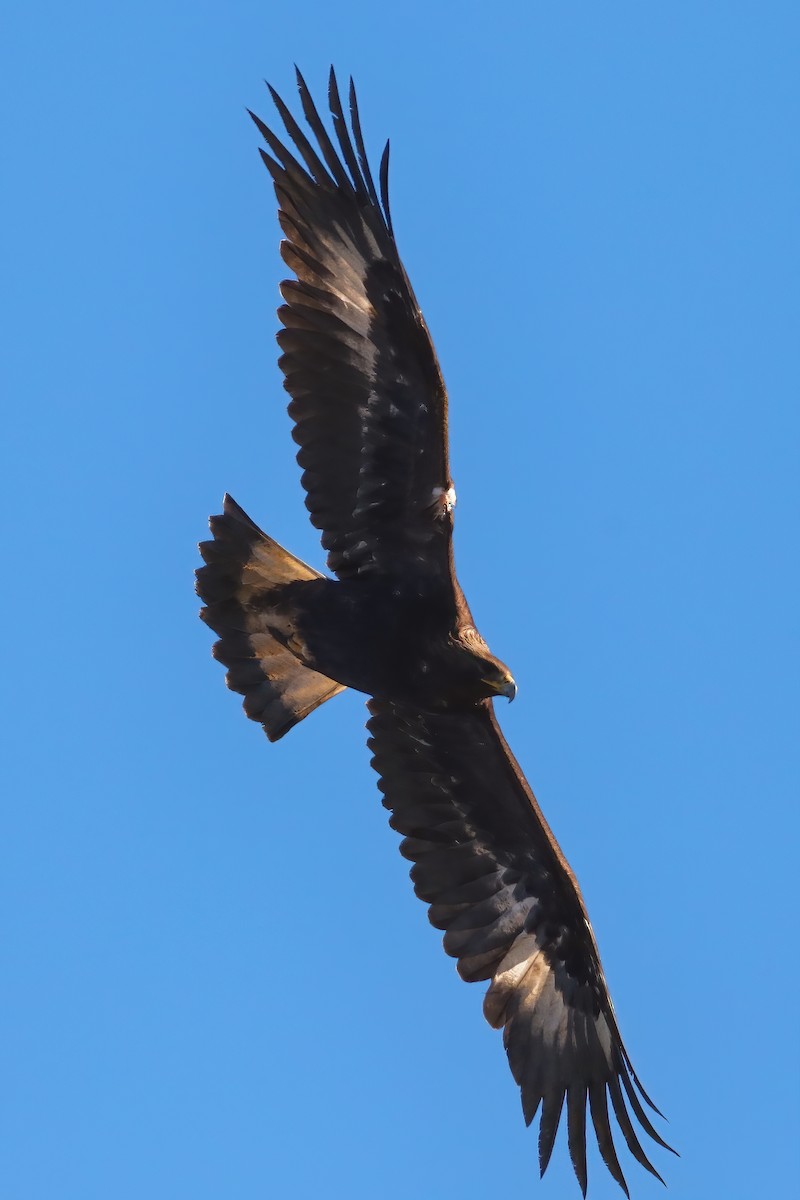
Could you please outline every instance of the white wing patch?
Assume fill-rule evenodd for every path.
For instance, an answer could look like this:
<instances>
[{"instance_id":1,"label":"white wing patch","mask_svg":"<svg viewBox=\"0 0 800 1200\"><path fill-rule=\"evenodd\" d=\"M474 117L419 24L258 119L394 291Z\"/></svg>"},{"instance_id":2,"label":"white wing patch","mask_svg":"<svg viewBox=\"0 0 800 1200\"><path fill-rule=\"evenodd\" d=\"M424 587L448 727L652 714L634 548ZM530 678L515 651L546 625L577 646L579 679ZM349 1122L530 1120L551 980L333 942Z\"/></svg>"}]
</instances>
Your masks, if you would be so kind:
<instances>
[{"instance_id":1,"label":"white wing patch","mask_svg":"<svg viewBox=\"0 0 800 1200\"><path fill-rule=\"evenodd\" d=\"M432 492L431 506L435 509L435 516L449 515L455 509L456 503L456 493L454 488L451 484L447 489L440 487L435 487Z\"/></svg>"}]
</instances>

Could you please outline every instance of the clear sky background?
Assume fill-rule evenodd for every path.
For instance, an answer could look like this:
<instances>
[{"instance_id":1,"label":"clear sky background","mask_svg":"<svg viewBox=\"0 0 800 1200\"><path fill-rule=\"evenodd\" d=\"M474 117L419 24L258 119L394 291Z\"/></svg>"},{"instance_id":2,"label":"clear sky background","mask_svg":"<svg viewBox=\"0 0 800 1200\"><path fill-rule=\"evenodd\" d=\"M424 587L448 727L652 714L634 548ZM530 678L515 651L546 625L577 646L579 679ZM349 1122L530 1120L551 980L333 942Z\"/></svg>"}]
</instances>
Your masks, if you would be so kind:
<instances>
[{"instance_id":1,"label":"clear sky background","mask_svg":"<svg viewBox=\"0 0 800 1200\"><path fill-rule=\"evenodd\" d=\"M796 640L798 488L798 153L800 8L793 2L457 3L42 3L12 4L3 32L3 395L4 576L0 1192L5 1200L130 1200L308 1198L578 1197L562 1136L543 1184L499 1038L482 1020L480 987L461 984L413 894L367 760L363 696L344 694L272 747L226 691L191 589L196 546L226 489L292 551L320 567L324 558L305 515L273 339L280 267L275 202L244 105L269 115L265 76L294 103L294 60L323 104L328 63L357 79L369 147L392 137L392 200L399 245L436 342L451 396L458 570L483 634L516 674L520 696L500 719L583 886L629 1051L683 1158L652 1150L675 1199L786 1197L797 1183L798 1071ZM620 1196L591 1145L590 1196ZM628 1156L623 1163L636 1198L664 1194Z\"/></svg>"}]
</instances>

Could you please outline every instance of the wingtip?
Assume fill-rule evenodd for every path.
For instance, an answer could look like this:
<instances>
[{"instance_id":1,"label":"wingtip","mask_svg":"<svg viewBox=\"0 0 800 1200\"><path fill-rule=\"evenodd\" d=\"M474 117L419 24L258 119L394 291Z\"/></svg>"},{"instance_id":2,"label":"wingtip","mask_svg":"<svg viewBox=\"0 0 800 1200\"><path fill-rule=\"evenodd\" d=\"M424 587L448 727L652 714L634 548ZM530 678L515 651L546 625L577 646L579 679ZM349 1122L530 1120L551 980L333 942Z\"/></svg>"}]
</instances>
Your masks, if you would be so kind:
<instances>
[{"instance_id":1,"label":"wingtip","mask_svg":"<svg viewBox=\"0 0 800 1200\"><path fill-rule=\"evenodd\" d=\"M539 1142L539 1158L540 1178L543 1178L551 1160L554 1146L557 1129L551 1133L547 1139L544 1138L542 1132L542 1126L540 1123ZM544 1112L541 1120L544 1121Z\"/></svg>"},{"instance_id":2,"label":"wingtip","mask_svg":"<svg viewBox=\"0 0 800 1200\"><path fill-rule=\"evenodd\" d=\"M268 136L270 131L262 119L258 115L248 108L247 107L247 112L261 135L269 145Z\"/></svg>"},{"instance_id":3,"label":"wingtip","mask_svg":"<svg viewBox=\"0 0 800 1200\"><path fill-rule=\"evenodd\" d=\"M622 1045L622 1054L630 1075L640 1095L645 1102L659 1117L668 1122L668 1119L653 1101L644 1087L634 1068L626 1048Z\"/></svg>"},{"instance_id":4,"label":"wingtip","mask_svg":"<svg viewBox=\"0 0 800 1200\"><path fill-rule=\"evenodd\" d=\"M654 1166L648 1160L647 1164L643 1164L649 1172L651 1174L665 1187L667 1186L666 1182Z\"/></svg>"}]
</instances>

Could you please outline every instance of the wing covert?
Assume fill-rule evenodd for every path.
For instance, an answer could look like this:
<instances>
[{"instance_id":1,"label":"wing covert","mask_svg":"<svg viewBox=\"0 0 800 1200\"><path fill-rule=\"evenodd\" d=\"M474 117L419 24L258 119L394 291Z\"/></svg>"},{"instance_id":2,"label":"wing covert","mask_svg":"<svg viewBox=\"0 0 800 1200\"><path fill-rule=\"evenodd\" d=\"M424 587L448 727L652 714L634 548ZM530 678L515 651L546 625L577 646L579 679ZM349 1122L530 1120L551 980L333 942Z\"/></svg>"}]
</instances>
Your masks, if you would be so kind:
<instances>
[{"instance_id":1,"label":"wing covert","mask_svg":"<svg viewBox=\"0 0 800 1200\"><path fill-rule=\"evenodd\" d=\"M261 155L274 180L284 238L280 253L297 278L282 283L280 364L291 399L289 407L311 522L321 531L330 569L343 579L365 574L424 576L452 590L451 551L453 493L447 454L447 396L433 346L395 245L388 202L388 142L382 158L377 189L366 156L354 87L350 84L348 125L334 73L330 71L329 98L336 144L327 132L299 71L297 76L303 112L316 145L312 145L279 96L269 89L296 153L292 153L259 118L250 113L269 147Z\"/></svg>"},{"instance_id":2,"label":"wing covert","mask_svg":"<svg viewBox=\"0 0 800 1200\"><path fill-rule=\"evenodd\" d=\"M429 905L430 923L444 931L444 949L457 960L458 973L467 981L490 980L483 1011L491 1026L501 1028L512 1074L520 1088L525 1121L530 1124L540 1109L539 1155L542 1174L548 1165L562 1111L565 1107L569 1153L582 1190L586 1191L586 1117L587 1103L602 1158L615 1180L628 1192L614 1146L608 1112L608 1097L629 1150L648 1171L660 1178L641 1146L622 1093L642 1128L660 1144L670 1150L648 1119L638 1095L654 1108L638 1080L621 1039L597 949L578 885L497 725L490 701L468 713L422 713L397 704L370 701L370 745L392 827L402 834L401 853L413 863L411 874L416 894Z\"/></svg>"}]
</instances>

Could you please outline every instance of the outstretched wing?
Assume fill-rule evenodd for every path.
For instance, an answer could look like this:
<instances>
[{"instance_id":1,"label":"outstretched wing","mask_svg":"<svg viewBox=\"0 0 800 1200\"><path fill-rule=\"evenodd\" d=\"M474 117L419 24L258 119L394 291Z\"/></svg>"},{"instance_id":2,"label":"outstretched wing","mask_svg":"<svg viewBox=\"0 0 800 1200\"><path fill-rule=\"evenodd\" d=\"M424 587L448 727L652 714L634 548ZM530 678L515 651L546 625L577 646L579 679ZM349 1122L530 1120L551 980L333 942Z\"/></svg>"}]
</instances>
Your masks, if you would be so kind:
<instances>
[{"instance_id":1,"label":"outstretched wing","mask_svg":"<svg viewBox=\"0 0 800 1200\"><path fill-rule=\"evenodd\" d=\"M279 316L285 328L278 334L285 385L292 398L289 407L312 523L321 530L330 568L341 578L372 574L425 578L435 587L451 587L452 486L447 456L447 399L434 348L395 245L388 202L388 142L381 162L378 195L367 160L352 80L349 94L350 128L344 115L334 71L330 71L329 96L337 147L325 129L299 71L297 76L302 106L313 139L308 139L274 90L269 89L297 156L290 152L260 119L252 115L270 150L260 152L274 180L284 241L280 252L298 278L283 283Z\"/></svg>"},{"instance_id":2,"label":"outstretched wing","mask_svg":"<svg viewBox=\"0 0 800 1200\"><path fill-rule=\"evenodd\" d=\"M607 1097L633 1157L660 1179L637 1139L624 1096L644 1130L660 1144L666 1146L648 1119L636 1091L654 1108L637 1079L620 1036L596 946L578 885L497 725L489 702L466 714L429 714L374 699L370 704L370 744L392 827L404 835L400 852L414 863L411 873L417 895L428 904L431 924L445 931L444 949L458 960L458 972L466 981L491 980L483 1010L492 1027L501 1028L512 1074L520 1087L525 1122L530 1124L541 1104L539 1147L541 1172L547 1168L565 1100L570 1155L582 1190L586 1190L586 1120L587 1100L602 1159L627 1195L627 1188L612 1141Z\"/></svg>"}]
</instances>

